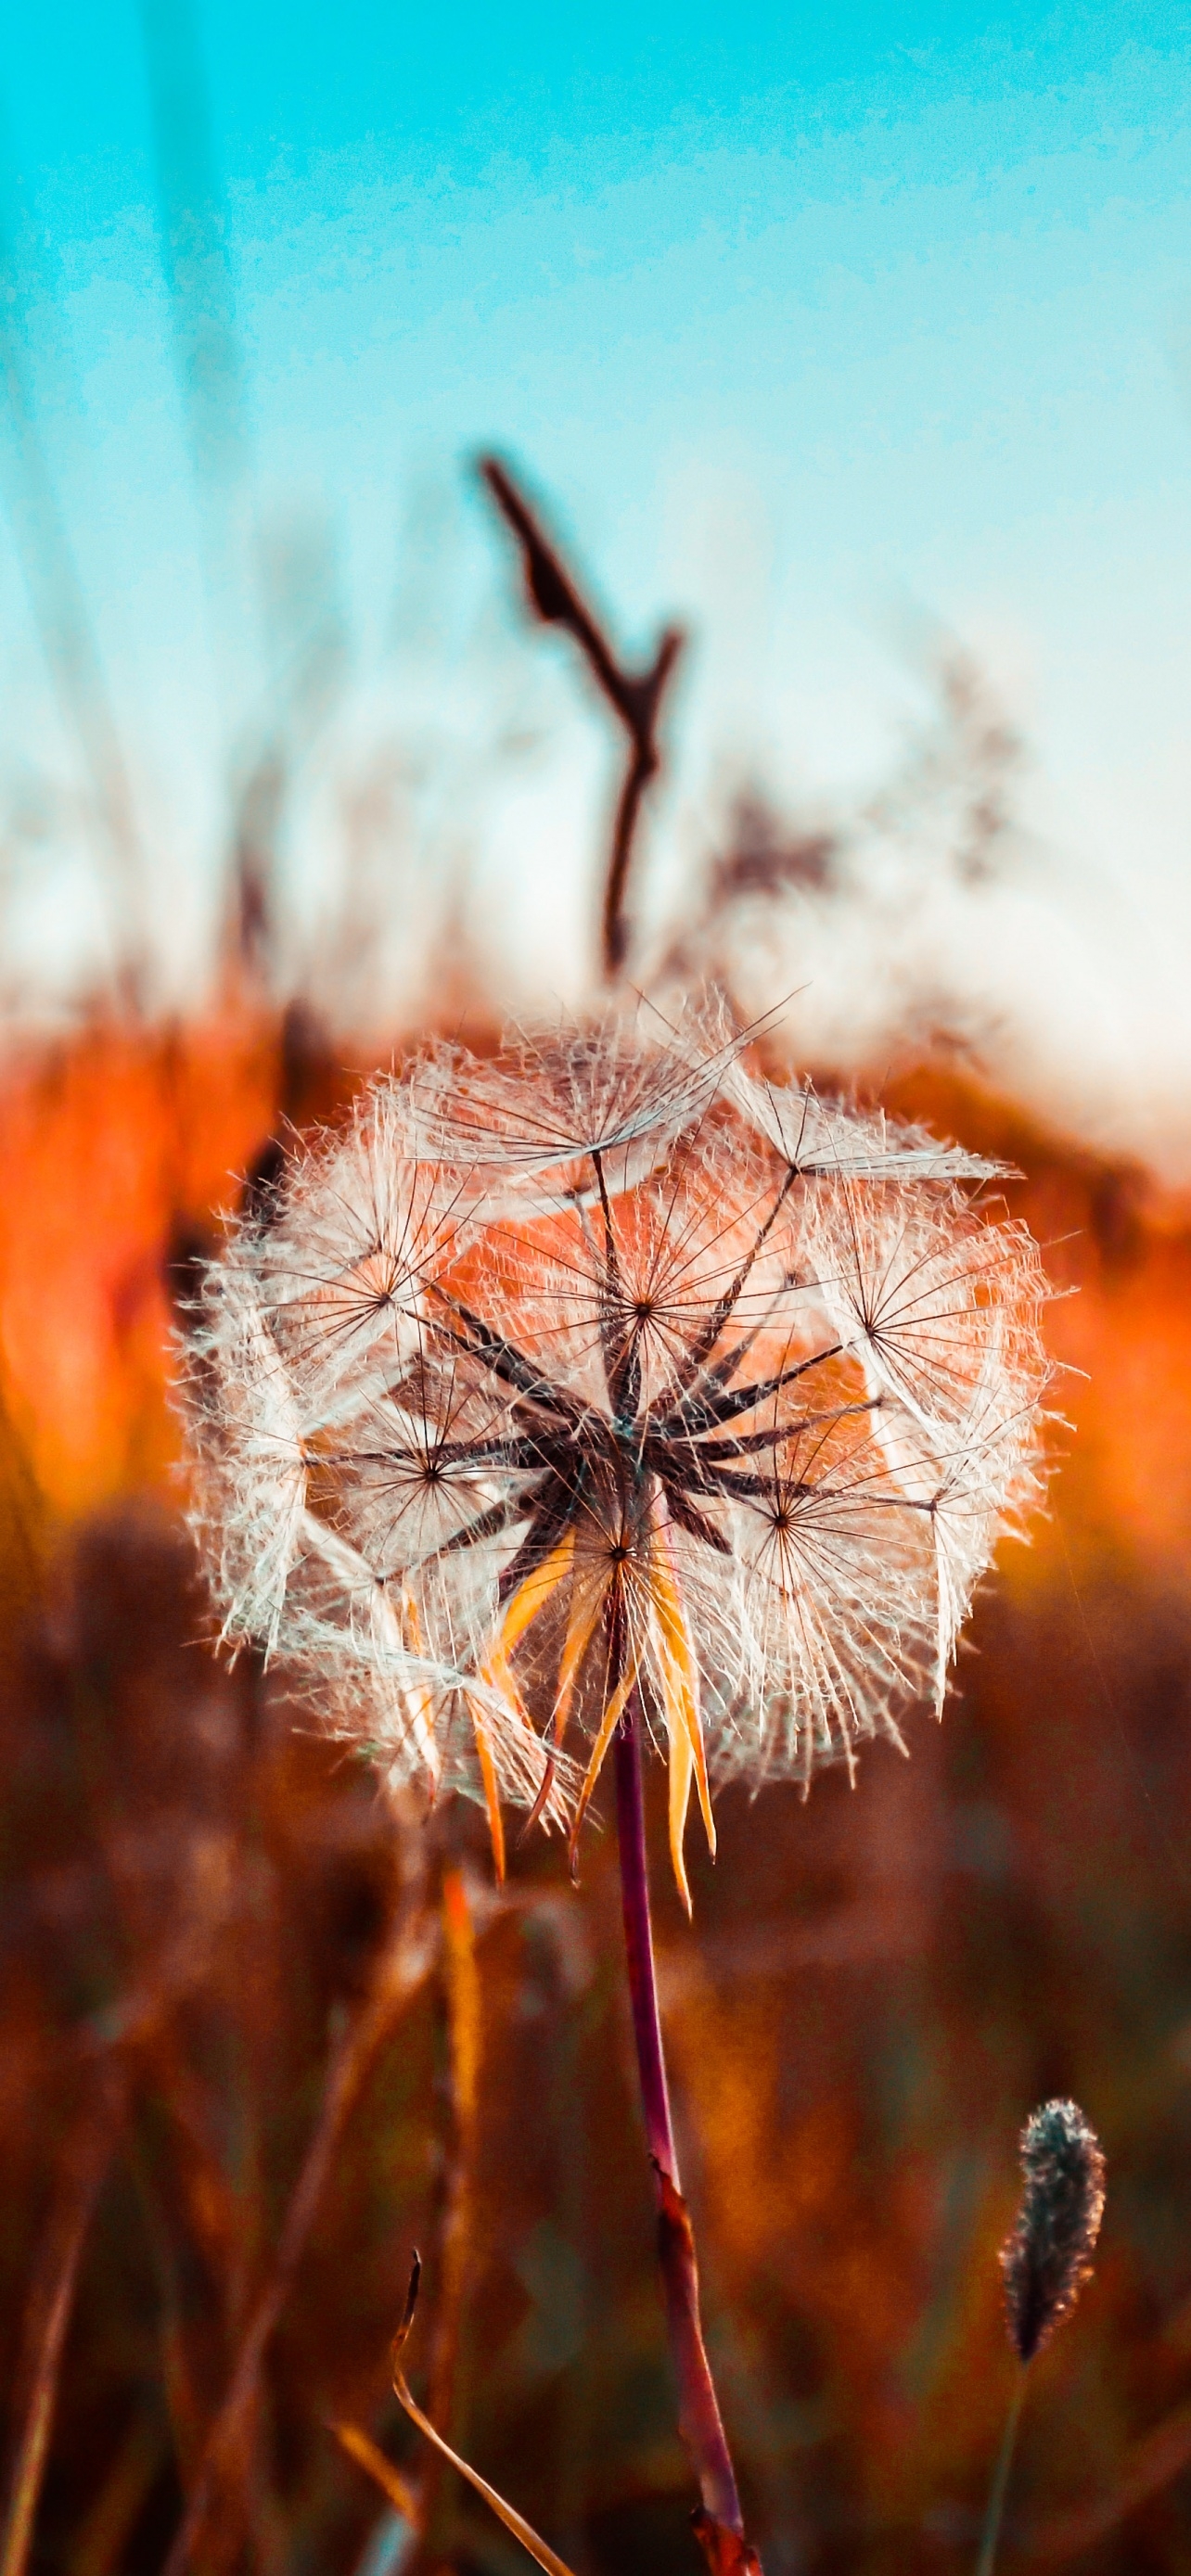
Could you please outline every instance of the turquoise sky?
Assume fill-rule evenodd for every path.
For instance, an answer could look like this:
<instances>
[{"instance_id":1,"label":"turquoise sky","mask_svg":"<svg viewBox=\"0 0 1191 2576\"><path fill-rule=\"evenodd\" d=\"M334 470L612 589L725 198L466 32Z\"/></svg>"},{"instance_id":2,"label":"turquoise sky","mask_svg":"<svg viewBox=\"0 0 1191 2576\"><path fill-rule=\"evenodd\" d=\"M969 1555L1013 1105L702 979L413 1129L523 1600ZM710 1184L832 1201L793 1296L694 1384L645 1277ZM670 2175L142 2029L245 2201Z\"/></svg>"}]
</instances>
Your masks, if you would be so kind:
<instances>
[{"instance_id":1,"label":"turquoise sky","mask_svg":"<svg viewBox=\"0 0 1191 2576\"><path fill-rule=\"evenodd\" d=\"M918 706L922 621L939 620L985 658L1034 751L1034 826L1052 851L1069 929L1125 943L1137 983L1191 961L1188 591L1191 580L1191 8L1014 9L992 21L961 8L604 7L591 12L198 1L190 27L206 85L208 159L223 217L258 508L320 514L338 547L358 677L388 635L411 494L466 488L458 469L478 442L497 441L533 468L632 635L677 610L698 638L682 715L687 807L735 760L791 796L860 794L881 776ZM199 567L201 543L159 256L157 183L142 14L120 0L10 16L0 42L7 235L39 418L148 821L197 882L213 836L221 718ZM38 737L37 670L15 553L0 554L0 746ZM595 772L577 737L553 828L539 795L531 836L580 834ZM477 507L465 498L450 544L474 584L492 559ZM157 43L185 47L188 23L155 0Z\"/></svg>"}]
</instances>

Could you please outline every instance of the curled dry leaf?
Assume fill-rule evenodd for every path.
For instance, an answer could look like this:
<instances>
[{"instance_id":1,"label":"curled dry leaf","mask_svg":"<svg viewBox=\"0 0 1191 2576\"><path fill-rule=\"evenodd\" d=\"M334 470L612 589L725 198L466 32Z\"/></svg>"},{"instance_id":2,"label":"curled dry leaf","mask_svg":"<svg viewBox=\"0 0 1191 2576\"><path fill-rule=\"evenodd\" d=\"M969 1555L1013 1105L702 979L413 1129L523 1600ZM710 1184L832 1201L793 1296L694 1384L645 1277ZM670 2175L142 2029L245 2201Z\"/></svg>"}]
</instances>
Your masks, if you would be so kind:
<instances>
[{"instance_id":1,"label":"curled dry leaf","mask_svg":"<svg viewBox=\"0 0 1191 2576\"><path fill-rule=\"evenodd\" d=\"M404 2316L392 2349L394 2392L407 2415L439 2453L461 2475L548 2576L572 2576L572 2571L519 2513L448 2444L414 2400L399 2365L413 2323L420 2279L420 2257L414 2253ZM421 2527L420 2504L403 2479L366 2435L353 2425L338 2423L331 2427L344 2450L365 2469L416 2529Z\"/></svg>"}]
</instances>

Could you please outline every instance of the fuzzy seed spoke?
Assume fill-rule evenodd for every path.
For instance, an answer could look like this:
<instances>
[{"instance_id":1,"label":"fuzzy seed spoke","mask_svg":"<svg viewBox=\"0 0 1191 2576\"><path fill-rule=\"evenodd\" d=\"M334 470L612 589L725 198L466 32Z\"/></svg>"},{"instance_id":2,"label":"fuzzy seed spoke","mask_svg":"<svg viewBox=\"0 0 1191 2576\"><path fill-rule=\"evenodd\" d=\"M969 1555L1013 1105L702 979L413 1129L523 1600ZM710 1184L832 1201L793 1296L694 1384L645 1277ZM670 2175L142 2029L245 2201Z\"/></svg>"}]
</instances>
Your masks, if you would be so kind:
<instances>
[{"instance_id":1,"label":"fuzzy seed spoke","mask_svg":"<svg viewBox=\"0 0 1191 2576\"><path fill-rule=\"evenodd\" d=\"M787 1367L764 1380L711 1399L691 1400L678 1407L669 1419L688 1433L716 1428L757 1408L813 1369L840 1355L844 1346L837 1343Z\"/></svg>"},{"instance_id":2,"label":"fuzzy seed spoke","mask_svg":"<svg viewBox=\"0 0 1191 2576\"><path fill-rule=\"evenodd\" d=\"M695 1456L700 1462L718 1464L769 1448L775 1449L810 1431L852 1417L863 1416L881 1408L883 1397L876 1396L845 1405L802 1416L783 1424L714 1441L696 1437Z\"/></svg>"},{"instance_id":3,"label":"fuzzy seed spoke","mask_svg":"<svg viewBox=\"0 0 1191 2576\"><path fill-rule=\"evenodd\" d=\"M466 1325L466 1333L460 1334L441 1324L435 1328L449 1343L490 1366L499 1378L547 1410L553 1410L566 1420L574 1420L578 1410L574 1398L539 1372L513 1345L493 1330L479 1316L436 1286L433 1293Z\"/></svg>"},{"instance_id":4,"label":"fuzzy seed spoke","mask_svg":"<svg viewBox=\"0 0 1191 2576\"><path fill-rule=\"evenodd\" d=\"M680 1374L684 1388L690 1387L715 1346L732 1315L797 1176L795 1168L791 1165L778 1191L772 1208L757 1233L753 1245L726 1292L721 1296L689 1355L686 1370Z\"/></svg>"},{"instance_id":5,"label":"fuzzy seed spoke","mask_svg":"<svg viewBox=\"0 0 1191 2576\"><path fill-rule=\"evenodd\" d=\"M690 1498L689 1490L676 1478L667 1477L664 1481L667 1504L673 1519L687 1534L696 1538L718 1555L732 1557L732 1542L697 1507Z\"/></svg>"},{"instance_id":6,"label":"fuzzy seed spoke","mask_svg":"<svg viewBox=\"0 0 1191 2576\"><path fill-rule=\"evenodd\" d=\"M501 1602L508 1600L519 1584L545 1561L565 1533L577 1511L577 1499L571 1491L559 1488L553 1494L539 1497L531 1527L499 1579L498 1596Z\"/></svg>"},{"instance_id":7,"label":"fuzzy seed spoke","mask_svg":"<svg viewBox=\"0 0 1191 2576\"><path fill-rule=\"evenodd\" d=\"M494 1505L485 1513L446 1540L434 1553L440 1557L451 1556L498 1535L524 1519L533 1506L533 1496L528 1493L520 1497L510 1497Z\"/></svg>"}]
</instances>

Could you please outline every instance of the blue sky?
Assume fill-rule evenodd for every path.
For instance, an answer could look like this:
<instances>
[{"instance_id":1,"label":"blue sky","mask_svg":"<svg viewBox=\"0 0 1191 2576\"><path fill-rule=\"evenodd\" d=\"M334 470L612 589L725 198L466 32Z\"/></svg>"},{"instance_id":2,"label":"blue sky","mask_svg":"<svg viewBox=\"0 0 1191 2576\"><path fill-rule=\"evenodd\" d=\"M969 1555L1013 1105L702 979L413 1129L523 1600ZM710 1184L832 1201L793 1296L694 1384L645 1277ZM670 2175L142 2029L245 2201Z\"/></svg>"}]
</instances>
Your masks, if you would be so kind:
<instances>
[{"instance_id":1,"label":"blue sky","mask_svg":"<svg viewBox=\"0 0 1191 2576\"><path fill-rule=\"evenodd\" d=\"M1191 951L1188 576L1191 571L1191 8L1014 9L992 21L961 8L604 7L591 12L196 3L192 24L206 81L260 510L317 516L337 545L359 686L390 632L411 494L438 492L463 594L491 579L492 549L459 473L478 441L507 446L548 490L631 635L676 609L697 634L682 714L684 776L659 844L682 833L733 760L791 799L860 795L887 769L919 707L922 621L938 620L985 659L1034 752L1031 825L1052 855L1064 938L1128 956L1104 1007L1130 1028L1149 976L1170 983L1156 1018L1173 1029ZM141 12L132 0L75 1L50 22L11 12L0 45L4 196L40 419L153 839L194 887L211 874L221 717L157 235L155 166ZM558 691L559 751L518 813L534 847L588 841L599 750L569 719ZM0 545L0 646L11 745L39 736L38 679L15 554ZM576 936L577 910L534 898L547 946ZM1081 950L1076 975L1081 1025L1096 974ZM176 889L170 919L199 916Z\"/></svg>"}]
</instances>

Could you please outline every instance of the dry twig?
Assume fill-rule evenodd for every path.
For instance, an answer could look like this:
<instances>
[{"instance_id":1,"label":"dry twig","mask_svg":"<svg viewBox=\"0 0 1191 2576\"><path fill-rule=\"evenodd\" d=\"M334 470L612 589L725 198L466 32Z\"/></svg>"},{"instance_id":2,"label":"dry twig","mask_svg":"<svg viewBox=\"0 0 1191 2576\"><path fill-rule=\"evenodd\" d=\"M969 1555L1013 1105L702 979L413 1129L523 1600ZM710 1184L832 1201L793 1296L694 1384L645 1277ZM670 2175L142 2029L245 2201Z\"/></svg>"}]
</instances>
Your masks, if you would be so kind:
<instances>
[{"instance_id":1,"label":"dry twig","mask_svg":"<svg viewBox=\"0 0 1191 2576\"><path fill-rule=\"evenodd\" d=\"M644 672L631 672L618 658L596 618L579 593L526 496L501 460L488 454L479 460L480 475L522 548L527 596L532 609L544 623L561 625L578 644L599 689L628 736L629 760L615 815L602 907L602 965L606 980L615 981L626 965L632 935L626 902L633 844L644 792L661 767L657 730L662 698L684 642L680 628L664 628L651 663Z\"/></svg>"}]
</instances>

